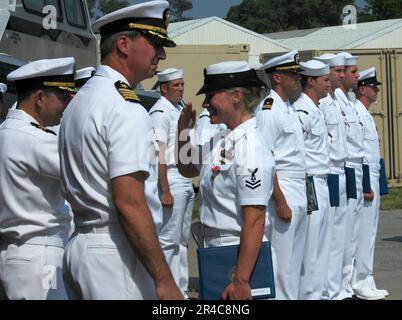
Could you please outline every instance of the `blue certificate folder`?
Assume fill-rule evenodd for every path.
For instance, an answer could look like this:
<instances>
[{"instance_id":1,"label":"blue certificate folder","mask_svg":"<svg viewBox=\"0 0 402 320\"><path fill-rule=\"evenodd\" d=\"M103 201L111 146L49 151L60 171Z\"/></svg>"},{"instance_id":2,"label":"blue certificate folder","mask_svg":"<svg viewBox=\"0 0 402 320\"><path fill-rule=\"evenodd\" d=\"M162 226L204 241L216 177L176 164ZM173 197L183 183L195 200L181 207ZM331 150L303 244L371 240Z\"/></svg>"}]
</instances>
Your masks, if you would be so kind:
<instances>
[{"instance_id":1,"label":"blue certificate folder","mask_svg":"<svg viewBox=\"0 0 402 320\"><path fill-rule=\"evenodd\" d=\"M339 175L337 174L329 174L327 178L327 180L329 192L330 206L333 207L339 207L340 200L339 191Z\"/></svg>"},{"instance_id":2,"label":"blue certificate folder","mask_svg":"<svg viewBox=\"0 0 402 320\"><path fill-rule=\"evenodd\" d=\"M369 165L365 164L362 165L363 174L363 178L362 182L363 186L363 193L370 193L371 191L370 176L370 172Z\"/></svg>"},{"instance_id":3,"label":"blue certificate folder","mask_svg":"<svg viewBox=\"0 0 402 320\"><path fill-rule=\"evenodd\" d=\"M380 161L380 175L379 179L380 189L380 195L385 195L389 193L388 187L388 183L387 178L385 167L385 163L383 158L381 158Z\"/></svg>"},{"instance_id":4,"label":"blue certificate folder","mask_svg":"<svg viewBox=\"0 0 402 320\"><path fill-rule=\"evenodd\" d=\"M350 199L357 199L356 181L355 170L354 168L346 167L345 166L346 185L346 190L347 198Z\"/></svg>"},{"instance_id":5,"label":"blue certificate folder","mask_svg":"<svg viewBox=\"0 0 402 320\"><path fill-rule=\"evenodd\" d=\"M231 282L237 263L240 245L225 246L204 248L197 249L199 275L200 299L207 300L220 300L224 290ZM274 276L271 249L271 245L269 241L263 241L261 247L260 252L250 279L250 285L252 292L253 299L260 299L275 298L275 293Z\"/></svg>"}]
</instances>

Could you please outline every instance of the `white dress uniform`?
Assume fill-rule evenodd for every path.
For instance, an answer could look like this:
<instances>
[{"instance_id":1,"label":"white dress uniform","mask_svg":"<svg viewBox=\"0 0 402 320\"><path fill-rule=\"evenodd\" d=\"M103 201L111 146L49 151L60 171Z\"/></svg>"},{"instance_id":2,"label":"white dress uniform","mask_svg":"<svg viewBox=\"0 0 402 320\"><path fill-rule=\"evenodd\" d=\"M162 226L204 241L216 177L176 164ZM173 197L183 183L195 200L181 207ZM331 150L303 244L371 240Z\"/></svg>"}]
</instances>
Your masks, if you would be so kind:
<instances>
[{"instance_id":1,"label":"white dress uniform","mask_svg":"<svg viewBox=\"0 0 402 320\"><path fill-rule=\"evenodd\" d=\"M361 218L361 209L363 204L362 189L362 164L364 153L364 128L363 123L360 119L355 108L354 103L351 98L342 91L339 87L335 92L336 100L339 104L346 128L347 145L348 157L347 155L346 166L355 169L356 183L357 199L347 199L348 214L348 218L345 244L345 248L343 266L343 291L339 297L340 299L348 297L354 294L351 285L351 281L353 270L354 258L356 251Z\"/></svg>"},{"instance_id":2,"label":"white dress uniform","mask_svg":"<svg viewBox=\"0 0 402 320\"><path fill-rule=\"evenodd\" d=\"M328 96L320 100L320 109L323 113L328 134L328 141L330 157L330 173L339 175L339 207L330 207L330 215L332 220L331 227L331 237L330 250L328 264L328 277L324 292L323 298L334 300L338 299L339 294L342 290L342 270L346 231L347 229L347 208L346 185L346 181L344 168L347 157L346 128L338 103L329 93Z\"/></svg>"},{"instance_id":3,"label":"white dress uniform","mask_svg":"<svg viewBox=\"0 0 402 320\"><path fill-rule=\"evenodd\" d=\"M70 211L61 194L60 183L60 167L56 133L40 125L37 120L22 109L9 110L6 120L0 127L0 235L1 239L0 260L0 298L45 300L46 299L67 299L62 276L62 266L64 246L68 238L71 220ZM49 88L61 90L74 86L74 72L75 60L70 58L40 60L29 63L8 74L7 79L14 82L17 90L26 92L30 90Z\"/></svg>"},{"instance_id":4,"label":"white dress uniform","mask_svg":"<svg viewBox=\"0 0 402 320\"><path fill-rule=\"evenodd\" d=\"M159 236L161 246L176 282L184 295L188 289L188 266L187 251L194 199L194 192L192 184L192 179L183 177L178 171L175 160L175 144L177 129L177 123L181 113L182 109L181 105L175 106L168 100L163 95L149 111L155 131L156 140L166 144L167 148L166 153L167 175L170 191L174 199L174 203L173 207L163 207L163 224Z\"/></svg>"},{"instance_id":5,"label":"white dress uniform","mask_svg":"<svg viewBox=\"0 0 402 320\"><path fill-rule=\"evenodd\" d=\"M60 192L60 169L56 135L51 132L46 132L30 123L38 124L36 120L23 111L18 109L9 111L6 121L0 126L0 231L1 237L0 266L0 284L7 299L67 299L62 276L62 263L65 243L67 242L71 218L69 210Z\"/></svg>"},{"instance_id":6,"label":"white dress uniform","mask_svg":"<svg viewBox=\"0 0 402 320\"><path fill-rule=\"evenodd\" d=\"M266 228L266 235L271 242L275 252L277 261L276 298L280 300L287 299L294 300L298 298L299 281L306 236L307 219L306 212L307 206L305 176L305 153L302 130L294 107L288 101L284 102L275 91L271 90L269 96L263 100L257 109L256 116L258 128L262 134L264 144L273 151L278 182L288 205L292 211L292 219L290 223L285 222L277 216L275 202L270 198Z\"/></svg>"},{"instance_id":7,"label":"white dress uniform","mask_svg":"<svg viewBox=\"0 0 402 320\"><path fill-rule=\"evenodd\" d=\"M273 188L274 160L270 151L263 142L260 133L257 129L257 120L253 117L231 131L227 130L227 134L216 142L210 154L207 155L200 169L200 182L201 206L200 219L204 226L205 241L206 247L239 244L243 218L241 207L255 205L267 206Z\"/></svg>"},{"instance_id":8,"label":"white dress uniform","mask_svg":"<svg viewBox=\"0 0 402 320\"><path fill-rule=\"evenodd\" d=\"M318 108L308 95L302 93L301 97L294 104L297 111L303 129L305 142L306 164L307 175L313 177L316 193L318 206L318 210L312 211L308 218L307 234L299 288L299 299L308 300L317 300L321 298L322 293L327 277L327 272L330 243L330 227L331 219L329 209L329 194L327 182L327 177L330 171L330 166L328 140L328 135L323 114L319 107Z\"/></svg>"},{"instance_id":9,"label":"white dress uniform","mask_svg":"<svg viewBox=\"0 0 402 320\"><path fill-rule=\"evenodd\" d=\"M70 297L88 299L152 299L156 298L153 280L142 264L120 225L119 218L111 195L111 180L116 177L137 172L146 172L149 176L145 183L145 196L158 231L162 223L162 208L158 197L157 180L157 147L151 119L132 91L128 101L123 95L130 89L124 76L110 67L101 65L94 76L81 88L64 113L60 130L60 148L62 183L62 190L72 207L76 229L75 236L71 238L67 246L65 260L66 285Z\"/></svg>"},{"instance_id":10,"label":"white dress uniform","mask_svg":"<svg viewBox=\"0 0 402 320\"><path fill-rule=\"evenodd\" d=\"M370 113L358 99L355 106L358 109L365 126L364 139L364 150L365 150L363 163L369 165L370 171L370 185L374 193L374 197L373 201L364 201L362 209L362 219L360 228L356 254L356 262L354 272L352 279L352 285L353 289L357 289L363 291L376 288L373 276L374 252L378 223L380 207L379 180L380 160L380 147L378 134L374 120Z\"/></svg>"}]
</instances>

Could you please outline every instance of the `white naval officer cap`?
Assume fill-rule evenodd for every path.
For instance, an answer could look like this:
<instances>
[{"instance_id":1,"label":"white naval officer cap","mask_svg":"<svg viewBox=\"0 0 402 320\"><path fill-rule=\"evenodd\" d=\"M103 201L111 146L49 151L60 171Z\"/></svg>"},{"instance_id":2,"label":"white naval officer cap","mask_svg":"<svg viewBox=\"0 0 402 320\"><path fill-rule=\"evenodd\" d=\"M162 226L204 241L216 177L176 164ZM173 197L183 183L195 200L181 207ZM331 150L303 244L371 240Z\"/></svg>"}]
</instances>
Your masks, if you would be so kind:
<instances>
[{"instance_id":1,"label":"white naval officer cap","mask_svg":"<svg viewBox=\"0 0 402 320\"><path fill-rule=\"evenodd\" d=\"M377 80L376 71L375 67L370 67L372 68L359 72L360 75L358 81L358 87L363 86L375 86L382 85L382 83Z\"/></svg>"},{"instance_id":2,"label":"white naval officer cap","mask_svg":"<svg viewBox=\"0 0 402 320\"><path fill-rule=\"evenodd\" d=\"M353 66L358 65L358 56L353 56L349 53L347 52L341 52L336 55L345 57L345 66Z\"/></svg>"},{"instance_id":3,"label":"white naval officer cap","mask_svg":"<svg viewBox=\"0 0 402 320\"><path fill-rule=\"evenodd\" d=\"M7 81L14 81L16 86L17 90L24 90L50 87L70 92L75 90L74 74L75 72L75 60L72 56L67 58L47 59L39 60L28 63L20 67L7 75Z\"/></svg>"},{"instance_id":4,"label":"white naval officer cap","mask_svg":"<svg viewBox=\"0 0 402 320\"><path fill-rule=\"evenodd\" d=\"M313 59L330 65L331 69L332 67L345 66L345 57L342 55L338 55L331 53L326 53L322 55L317 57L313 57Z\"/></svg>"},{"instance_id":5,"label":"white naval officer cap","mask_svg":"<svg viewBox=\"0 0 402 320\"><path fill-rule=\"evenodd\" d=\"M86 80L90 78L95 74L96 70L95 68L90 66L91 67L88 67L82 68L76 71L75 77L75 81L80 80Z\"/></svg>"},{"instance_id":6,"label":"white naval officer cap","mask_svg":"<svg viewBox=\"0 0 402 320\"><path fill-rule=\"evenodd\" d=\"M318 76L316 77L327 75L330 73L330 65L316 60L310 60L306 62L301 62L300 65L302 69L303 70L299 73L306 76Z\"/></svg>"},{"instance_id":7,"label":"white naval officer cap","mask_svg":"<svg viewBox=\"0 0 402 320\"><path fill-rule=\"evenodd\" d=\"M150 1L130 6L117 10L106 15L95 21L92 26L93 32L100 33L101 37L118 32L125 31L137 31L148 37L161 41L164 47L174 47L177 45L168 36L168 27L170 16L169 4L168 1Z\"/></svg>"},{"instance_id":8,"label":"white naval officer cap","mask_svg":"<svg viewBox=\"0 0 402 320\"><path fill-rule=\"evenodd\" d=\"M298 50L294 50L292 51L280 56L277 56L268 60L267 62L260 67L260 70L265 70L265 72L270 73L277 71L291 72L296 73L300 71L299 56Z\"/></svg>"},{"instance_id":9,"label":"white naval officer cap","mask_svg":"<svg viewBox=\"0 0 402 320\"><path fill-rule=\"evenodd\" d=\"M197 95L216 91L227 88L240 87L263 87L264 84L258 77L255 70L251 68L247 62L243 61L227 61L210 65L204 69L204 84L197 94Z\"/></svg>"},{"instance_id":10,"label":"white naval officer cap","mask_svg":"<svg viewBox=\"0 0 402 320\"><path fill-rule=\"evenodd\" d=\"M184 69L168 68L158 73L157 72L158 80L161 83L170 81L178 79L182 79L184 75Z\"/></svg>"},{"instance_id":11,"label":"white naval officer cap","mask_svg":"<svg viewBox=\"0 0 402 320\"><path fill-rule=\"evenodd\" d=\"M0 95L4 94L5 93L6 93L8 88L6 84L0 82Z\"/></svg>"}]
</instances>

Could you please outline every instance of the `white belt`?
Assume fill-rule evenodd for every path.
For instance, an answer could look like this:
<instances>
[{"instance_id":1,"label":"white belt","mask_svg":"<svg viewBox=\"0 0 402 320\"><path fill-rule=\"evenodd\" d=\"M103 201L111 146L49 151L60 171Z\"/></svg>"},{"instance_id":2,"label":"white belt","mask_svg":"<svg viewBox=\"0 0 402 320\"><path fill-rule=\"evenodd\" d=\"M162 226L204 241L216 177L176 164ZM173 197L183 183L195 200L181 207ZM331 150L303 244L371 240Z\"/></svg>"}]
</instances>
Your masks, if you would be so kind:
<instances>
[{"instance_id":1,"label":"white belt","mask_svg":"<svg viewBox=\"0 0 402 320\"><path fill-rule=\"evenodd\" d=\"M121 223L112 223L114 224L100 225L79 226L76 227L76 232L79 233L86 233L105 234L109 234L124 233L124 231L120 224Z\"/></svg>"},{"instance_id":2,"label":"white belt","mask_svg":"<svg viewBox=\"0 0 402 320\"><path fill-rule=\"evenodd\" d=\"M288 178L301 179L305 179L306 173L303 171L294 171L282 170L278 170L280 171L276 171L277 176L279 177Z\"/></svg>"},{"instance_id":3,"label":"white belt","mask_svg":"<svg viewBox=\"0 0 402 320\"><path fill-rule=\"evenodd\" d=\"M67 241L67 239L63 239L62 237L55 235L51 235L53 236L39 236L30 238L25 240L23 239L12 239L4 237L3 236L1 240L6 244L14 244L18 246L25 245L23 244L36 245L52 246L57 247L64 248Z\"/></svg>"},{"instance_id":4,"label":"white belt","mask_svg":"<svg viewBox=\"0 0 402 320\"><path fill-rule=\"evenodd\" d=\"M331 173L332 173L340 175L344 175L345 173L344 167L335 167L331 165L330 169Z\"/></svg>"},{"instance_id":5,"label":"white belt","mask_svg":"<svg viewBox=\"0 0 402 320\"><path fill-rule=\"evenodd\" d=\"M345 164L346 164L345 161L335 161L331 160L330 162L330 166L336 168L344 168Z\"/></svg>"},{"instance_id":6,"label":"white belt","mask_svg":"<svg viewBox=\"0 0 402 320\"><path fill-rule=\"evenodd\" d=\"M241 232L239 231L234 231L222 230L214 228L211 228L205 225L203 225L203 232L205 237L218 237L233 236L240 237Z\"/></svg>"},{"instance_id":7,"label":"white belt","mask_svg":"<svg viewBox=\"0 0 402 320\"><path fill-rule=\"evenodd\" d=\"M353 165L362 165L363 163L363 158L357 158L355 159L347 159L346 162L346 167L348 164Z\"/></svg>"},{"instance_id":8,"label":"white belt","mask_svg":"<svg viewBox=\"0 0 402 320\"><path fill-rule=\"evenodd\" d=\"M308 176L314 176L312 177L323 179L327 179L328 175L329 174L308 174Z\"/></svg>"}]
</instances>

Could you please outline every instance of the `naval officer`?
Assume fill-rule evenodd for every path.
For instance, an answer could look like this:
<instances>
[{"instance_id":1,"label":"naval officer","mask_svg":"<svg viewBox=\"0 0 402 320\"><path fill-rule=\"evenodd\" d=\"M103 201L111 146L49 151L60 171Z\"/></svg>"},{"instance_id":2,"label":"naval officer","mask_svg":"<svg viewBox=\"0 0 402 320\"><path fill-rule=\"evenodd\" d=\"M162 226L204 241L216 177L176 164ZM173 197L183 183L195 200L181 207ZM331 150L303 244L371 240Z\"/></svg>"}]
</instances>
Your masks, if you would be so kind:
<instances>
[{"instance_id":1,"label":"naval officer","mask_svg":"<svg viewBox=\"0 0 402 320\"><path fill-rule=\"evenodd\" d=\"M307 218L306 212L307 208L305 177L305 153L302 129L296 112L292 103L298 99L301 93L299 55L295 50L283 55L275 57L269 60L260 68L268 74L272 88L268 96L263 99L257 109L256 117L259 129L262 134L264 143L273 151L276 170L273 193L269 206L268 222L266 224L266 234L271 243L276 255L277 261L276 295L277 299L286 300L290 299L294 300L298 298L299 280L306 236Z\"/></svg>"},{"instance_id":2,"label":"naval officer","mask_svg":"<svg viewBox=\"0 0 402 320\"><path fill-rule=\"evenodd\" d=\"M164 46L172 47L176 45L167 35L169 5L167 1L149 1L118 10L104 16L95 22L91 28L101 36L101 64L96 73L79 91L65 112L60 130L60 149L63 192L71 205L77 230L66 248L65 261L65 280L70 297L77 299L178 299L183 297L175 283L158 241L157 232L162 224L162 209L157 190L157 146L150 116L133 90L139 82L155 75L159 61L166 58Z\"/></svg>"},{"instance_id":3,"label":"naval officer","mask_svg":"<svg viewBox=\"0 0 402 320\"><path fill-rule=\"evenodd\" d=\"M62 264L64 247L68 239L71 219L70 212L61 193L60 182L60 166L56 132L48 128L58 124L65 108L71 99L70 90L74 88L74 76L75 62L73 58L39 60L26 64L8 75L7 79L14 82L17 92L17 108L9 111L6 119L0 128L0 234L1 238L0 265L0 298L41 300L48 299L68 299L62 276Z\"/></svg>"},{"instance_id":4,"label":"naval officer","mask_svg":"<svg viewBox=\"0 0 402 320\"><path fill-rule=\"evenodd\" d=\"M363 194L362 220L358 240L356 255L356 263L352 280L353 291L358 298L369 300L376 300L385 298L388 294L387 290L383 290L377 289L374 281L373 272L375 241L377 232L380 206L379 179L380 159L381 158L378 132L373 118L369 111L370 106L377 101L379 91L379 87L382 83L378 81L375 66L360 72L358 86L355 90L356 98L356 107L361 116L365 126L364 135L364 154L363 163L369 166L369 176L371 191Z\"/></svg>"}]
</instances>

